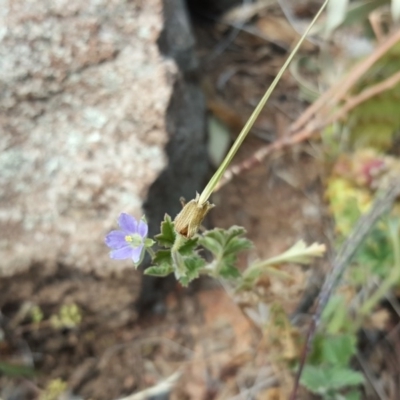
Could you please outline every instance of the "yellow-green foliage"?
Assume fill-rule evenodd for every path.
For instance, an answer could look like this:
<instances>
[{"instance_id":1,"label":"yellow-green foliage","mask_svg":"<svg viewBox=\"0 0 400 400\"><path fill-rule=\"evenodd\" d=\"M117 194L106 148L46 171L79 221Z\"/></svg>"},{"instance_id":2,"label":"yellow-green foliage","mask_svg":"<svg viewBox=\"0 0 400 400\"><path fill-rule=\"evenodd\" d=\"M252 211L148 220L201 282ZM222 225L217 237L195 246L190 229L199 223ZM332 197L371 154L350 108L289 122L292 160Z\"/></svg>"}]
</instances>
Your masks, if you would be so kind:
<instances>
[{"instance_id":1,"label":"yellow-green foliage","mask_svg":"<svg viewBox=\"0 0 400 400\"><path fill-rule=\"evenodd\" d=\"M328 180L325 194L328 201L330 210L334 218L337 233L343 238L350 234L355 223L361 215L366 212L371 204L374 195L374 191L381 186L385 186L391 177L400 175L400 160L392 156L383 154L371 148L365 148L349 153L341 154L336 160L331 176ZM392 211L392 215L400 215L397 204Z\"/></svg>"},{"instance_id":2,"label":"yellow-green foliage","mask_svg":"<svg viewBox=\"0 0 400 400\"><path fill-rule=\"evenodd\" d=\"M367 210L371 203L371 195L367 189L354 186L349 180L341 177L332 177L329 181L327 186L326 193L329 203L330 210L333 215L335 222L336 230L340 237L344 237L350 234L355 223L363 212Z\"/></svg>"},{"instance_id":3,"label":"yellow-green foliage","mask_svg":"<svg viewBox=\"0 0 400 400\"><path fill-rule=\"evenodd\" d=\"M40 395L39 400L57 400L61 394L65 392L67 389L67 384L61 379L54 379L49 382L46 388Z\"/></svg>"},{"instance_id":4,"label":"yellow-green foliage","mask_svg":"<svg viewBox=\"0 0 400 400\"><path fill-rule=\"evenodd\" d=\"M81 311L76 304L72 304L68 305L63 305L60 309L59 313L57 315L53 315L50 320L53 327L57 329L66 328L72 328L77 327L80 323L82 319Z\"/></svg>"},{"instance_id":5,"label":"yellow-green foliage","mask_svg":"<svg viewBox=\"0 0 400 400\"><path fill-rule=\"evenodd\" d=\"M30 310L32 321L33 323L38 324L43 320L44 316L42 311L40 307L36 305L31 308L33 309Z\"/></svg>"}]
</instances>

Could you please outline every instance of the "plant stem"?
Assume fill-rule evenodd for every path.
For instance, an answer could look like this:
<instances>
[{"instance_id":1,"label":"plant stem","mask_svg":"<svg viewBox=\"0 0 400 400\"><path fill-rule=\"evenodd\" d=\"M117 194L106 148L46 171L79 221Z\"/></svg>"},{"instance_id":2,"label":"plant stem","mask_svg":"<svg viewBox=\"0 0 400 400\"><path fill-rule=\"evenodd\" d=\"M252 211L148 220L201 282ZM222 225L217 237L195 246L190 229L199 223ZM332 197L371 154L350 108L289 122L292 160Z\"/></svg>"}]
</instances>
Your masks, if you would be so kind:
<instances>
[{"instance_id":1,"label":"plant stem","mask_svg":"<svg viewBox=\"0 0 400 400\"><path fill-rule=\"evenodd\" d=\"M185 266L180 253L176 250L171 250L171 257L173 262L174 272L176 279L178 280L183 276L185 276Z\"/></svg>"},{"instance_id":2,"label":"plant stem","mask_svg":"<svg viewBox=\"0 0 400 400\"><path fill-rule=\"evenodd\" d=\"M180 277L184 276L186 271L185 268L184 262L183 262L181 254L179 252L180 247L186 242L186 238L183 236L177 233L175 241L173 246L171 249L171 255L175 272L175 277L179 280Z\"/></svg>"},{"instance_id":3,"label":"plant stem","mask_svg":"<svg viewBox=\"0 0 400 400\"><path fill-rule=\"evenodd\" d=\"M154 259L155 255L155 253L153 249L149 247L146 247L146 250L150 256L152 260Z\"/></svg>"},{"instance_id":4,"label":"plant stem","mask_svg":"<svg viewBox=\"0 0 400 400\"><path fill-rule=\"evenodd\" d=\"M171 252L177 252L180 248L187 240L186 238L178 233L177 232L176 237L173 246L171 250Z\"/></svg>"}]
</instances>

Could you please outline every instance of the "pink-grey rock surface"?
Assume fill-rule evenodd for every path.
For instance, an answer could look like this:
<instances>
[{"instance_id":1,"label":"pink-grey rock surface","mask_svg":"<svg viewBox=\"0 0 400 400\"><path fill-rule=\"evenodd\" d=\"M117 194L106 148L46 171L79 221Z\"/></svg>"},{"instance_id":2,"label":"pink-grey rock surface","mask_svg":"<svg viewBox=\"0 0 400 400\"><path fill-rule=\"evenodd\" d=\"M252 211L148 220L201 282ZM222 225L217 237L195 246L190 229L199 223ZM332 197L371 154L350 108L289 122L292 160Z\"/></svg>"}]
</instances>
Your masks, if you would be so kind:
<instances>
[{"instance_id":1,"label":"pink-grey rock surface","mask_svg":"<svg viewBox=\"0 0 400 400\"><path fill-rule=\"evenodd\" d=\"M106 232L117 227L116 220L122 210L140 218L144 205L153 231L164 211L175 212L175 206L170 207L181 195L194 196L205 168L199 166L200 173L190 173L194 162L203 159L204 130L201 122L186 122L185 116L203 112L203 104L196 85L183 79L185 66L193 68L192 54L185 59L193 44L189 34L178 45L177 54L161 54L159 41L163 31L164 45L168 52L175 37L182 37L182 33L168 31L164 25L165 12L171 19L175 14L167 10L180 0L140 0L8 0L0 3L0 275L9 275L28 268L33 264L54 265L60 264L104 274L117 268L131 265L130 261L118 262L110 260L103 239ZM176 143L186 149L189 135L191 152L177 148L178 159L174 159ZM174 24L187 30L186 20Z\"/></svg>"}]
</instances>

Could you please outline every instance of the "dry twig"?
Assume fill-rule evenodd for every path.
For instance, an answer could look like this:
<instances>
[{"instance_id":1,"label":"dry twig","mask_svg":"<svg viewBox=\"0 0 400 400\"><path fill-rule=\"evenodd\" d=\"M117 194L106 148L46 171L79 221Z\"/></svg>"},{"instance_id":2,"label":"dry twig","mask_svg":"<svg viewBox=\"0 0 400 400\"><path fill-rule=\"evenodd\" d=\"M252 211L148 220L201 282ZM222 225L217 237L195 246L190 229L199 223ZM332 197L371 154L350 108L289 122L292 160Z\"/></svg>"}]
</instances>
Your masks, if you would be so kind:
<instances>
[{"instance_id":1,"label":"dry twig","mask_svg":"<svg viewBox=\"0 0 400 400\"><path fill-rule=\"evenodd\" d=\"M254 167L260 163L271 153L302 142L308 139L325 127L345 117L347 113L360 104L373 97L393 87L400 82L400 73L396 73L385 80L348 99L333 115L328 116L332 109L337 106L339 102L344 100L345 96L365 72L385 54L386 54L391 47L400 41L400 30L390 36L385 42L381 43L371 55L361 62L346 76L338 83L326 92L315 102L294 122L290 128L291 135L286 136L268 145L262 147L251 156L240 163L232 166L227 169L215 189L217 191L236 176Z\"/></svg>"},{"instance_id":2,"label":"dry twig","mask_svg":"<svg viewBox=\"0 0 400 400\"><path fill-rule=\"evenodd\" d=\"M362 103L386 91L391 89L400 82L400 72L398 72L381 82L367 88L357 95L349 98L346 102L332 117L328 118L323 127L325 127L344 118L350 111Z\"/></svg>"},{"instance_id":3,"label":"dry twig","mask_svg":"<svg viewBox=\"0 0 400 400\"><path fill-rule=\"evenodd\" d=\"M317 100L301 115L299 119L292 124L291 132L295 132L304 127L322 109L326 112L328 112L340 102L361 77L363 75L400 40L400 30L398 30L378 46L373 53L372 53L353 68L351 72L347 75L339 82L328 90Z\"/></svg>"}]
</instances>

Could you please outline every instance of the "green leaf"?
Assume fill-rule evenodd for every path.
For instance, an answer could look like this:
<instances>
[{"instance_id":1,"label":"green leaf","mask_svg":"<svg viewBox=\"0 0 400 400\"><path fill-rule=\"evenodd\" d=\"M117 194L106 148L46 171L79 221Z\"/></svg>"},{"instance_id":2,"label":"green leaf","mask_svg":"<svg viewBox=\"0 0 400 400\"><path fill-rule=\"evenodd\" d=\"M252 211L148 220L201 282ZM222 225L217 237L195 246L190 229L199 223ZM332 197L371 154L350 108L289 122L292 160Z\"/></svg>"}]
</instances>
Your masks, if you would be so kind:
<instances>
[{"instance_id":1,"label":"green leaf","mask_svg":"<svg viewBox=\"0 0 400 400\"><path fill-rule=\"evenodd\" d=\"M394 263L394 255L391 241L389 237L387 223L383 225L376 226L370 233L367 238L358 250L355 256L355 262L360 265L365 274L365 267L368 267L369 272L378 276L384 278L391 269Z\"/></svg>"},{"instance_id":2,"label":"green leaf","mask_svg":"<svg viewBox=\"0 0 400 400\"><path fill-rule=\"evenodd\" d=\"M253 246L252 242L245 238L235 238L228 242L227 244L224 253L224 255L231 255L231 254L235 255L242 251L247 250L253 247Z\"/></svg>"},{"instance_id":3,"label":"green leaf","mask_svg":"<svg viewBox=\"0 0 400 400\"><path fill-rule=\"evenodd\" d=\"M221 234L215 229L211 231L207 231L199 240L199 244L201 245L212 253L215 257L220 257L223 253L223 238Z\"/></svg>"},{"instance_id":4,"label":"green leaf","mask_svg":"<svg viewBox=\"0 0 400 400\"><path fill-rule=\"evenodd\" d=\"M239 271L236 266L237 256L240 251L248 249L252 247L252 243L247 239L242 237L246 232L244 228L236 226L233 226L226 230L218 228L208 231L199 239L199 243L213 254L215 258L212 274L216 276L221 276L228 279L234 279L241 276Z\"/></svg>"},{"instance_id":5,"label":"green leaf","mask_svg":"<svg viewBox=\"0 0 400 400\"><path fill-rule=\"evenodd\" d=\"M195 250L198 245L198 238L193 238L186 240L184 244L178 248L180 249L178 250L181 255L187 256L192 255L195 251Z\"/></svg>"},{"instance_id":6,"label":"green leaf","mask_svg":"<svg viewBox=\"0 0 400 400\"><path fill-rule=\"evenodd\" d=\"M313 393L323 395L328 392L329 384L329 379L326 375L325 370L319 367L310 365L305 365L301 378L301 384L307 388L307 389Z\"/></svg>"},{"instance_id":7,"label":"green leaf","mask_svg":"<svg viewBox=\"0 0 400 400\"><path fill-rule=\"evenodd\" d=\"M168 250L158 250L155 255L152 261L155 265L151 266L144 271L145 274L154 276L163 277L168 275L174 271L171 254L171 252L168 248Z\"/></svg>"},{"instance_id":8,"label":"green leaf","mask_svg":"<svg viewBox=\"0 0 400 400\"><path fill-rule=\"evenodd\" d=\"M307 364L310 365L319 365L323 363L322 349L325 336L320 332L317 332L313 341L310 353L307 359Z\"/></svg>"},{"instance_id":9,"label":"green leaf","mask_svg":"<svg viewBox=\"0 0 400 400\"><path fill-rule=\"evenodd\" d=\"M4 375L18 377L31 377L34 375L35 371L30 367L22 365L18 365L2 362L0 362L0 372L4 374Z\"/></svg>"},{"instance_id":10,"label":"green leaf","mask_svg":"<svg viewBox=\"0 0 400 400\"><path fill-rule=\"evenodd\" d=\"M364 382L364 378L362 374L348 368L325 366L321 366L305 365L301 379L301 384L313 393L322 395L345 388L359 385Z\"/></svg>"},{"instance_id":11,"label":"green leaf","mask_svg":"<svg viewBox=\"0 0 400 400\"><path fill-rule=\"evenodd\" d=\"M347 334L333 335L318 333L313 342L312 350L309 356L308 363L316 366L328 364L333 367L335 366L346 367L356 352L356 338L355 334Z\"/></svg>"},{"instance_id":12,"label":"green leaf","mask_svg":"<svg viewBox=\"0 0 400 400\"><path fill-rule=\"evenodd\" d=\"M233 226L226 230L218 228L208 231L200 238L199 243L211 252L212 252L215 257L222 257L230 255L235 255L241 251L252 247L251 241L242 237L246 232L244 228L236 226Z\"/></svg>"},{"instance_id":13,"label":"green leaf","mask_svg":"<svg viewBox=\"0 0 400 400\"><path fill-rule=\"evenodd\" d=\"M162 264L164 265L156 266L151 266L144 271L144 274L154 276L160 277L164 277L168 275L174 271L173 267L172 266L167 264Z\"/></svg>"},{"instance_id":14,"label":"green leaf","mask_svg":"<svg viewBox=\"0 0 400 400\"><path fill-rule=\"evenodd\" d=\"M356 190L349 181L340 177L333 177L328 181L328 185L326 191L326 196L330 204L330 210L334 217L335 223L335 228L341 237L347 237L350 233L361 215L360 206L362 202L365 202L365 199L369 194L363 190Z\"/></svg>"},{"instance_id":15,"label":"green leaf","mask_svg":"<svg viewBox=\"0 0 400 400\"><path fill-rule=\"evenodd\" d=\"M164 220L161 224L161 233L155 236L156 241L162 246L167 247L172 247L175 241L175 237L176 235L174 229L174 225L169 215L165 214Z\"/></svg>"},{"instance_id":16,"label":"green leaf","mask_svg":"<svg viewBox=\"0 0 400 400\"><path fill-rule=\"evenodd\" d=\"M206 264L205 260L200 257L195 255L195 256L188 257L184 257L183 260L186 269L185 271L185 275L180 277L179 279L180 283L184 286L186 286L193 280L199 277L200 271L205 265Z\"/></svg>"},{"instance_id":17,"label":"green leaf","mask_svg":"<svg viewBox=\"0 0 400 400\"><path fill-rule=\"evenodd\" d=\"M171 250L158 250L155 255L153 259L153 263L160 266L160 265L167 264L172 266Z\"/></svg>"},{"instance_id":18,"label":"green leaf","mask_svg":"<svg viewBox=\"0 0 400 400\"><path fill-rule=\"evenodd\" d=\"M212 235L207 233L206 235L208 235L200 238L199 242L203 247L211 252L214 256L214 257L218 257L223 254L223 246L216 239L211 236Z\"/></svg>"},{"instance_id":19,"label":"green leaf","mask_svg":"<svg viewBox=\"0 0 400 400\"><path fill-rule=\"evenodd\" d=\"M222 264L219 271L220 276L226 279L236 279L241 277L241 275L238 269L231 263L226 263L226 262Z\"/></svg>"},{"instance_id":20,"label":"green leaf","mask_svg":"<svg viewBox=\"0 0 400 400\"><path fill-rule=\"evenodd\" d=\"M361 395L360 391L355 390L348 393L343 396L345 400L359 400L361 399Z\"/></svg>"},{"instance_id":21,"label":"green leaf","mask_svg":"<svg viewBox=\"0 0 400 400\"><path fill-rule=\"evenodd\" d=\"M328 362L333 365L342 366L347 366L350 360L356 351L356 339L355 335L349 334L343 334L345 335L333 336L329 335L324 337L322 344L322 357L324 362Z\"/></svg>"},{"instance_id":22,"label":"green leaf","mask_svg":"<svg viewBox=\"0 0 400 400\"><path fill-rule=\"evenodd\" d=\"M244 228L237 226L233 226L228 230L226 231L227 235L225 242L224 256L231 255L235 255L242 251L252 248L253 246L252 242L245 238L241 237L246 234L246 230Z\"/></svg>"},{"instance_id":23,"label":"green leaf","mask_svg":"<svg viewBox=\"0 0 400 400\"><path fill-rule=\"evenodd\" d=\"M336 367L338 368L327 369L327 373L329 381L329 388L336 390L341 389L347 387L356 386L364 383L364 377L362 373L352 370L348 368L342 368Z\"/></svg>"}]
</instances>

